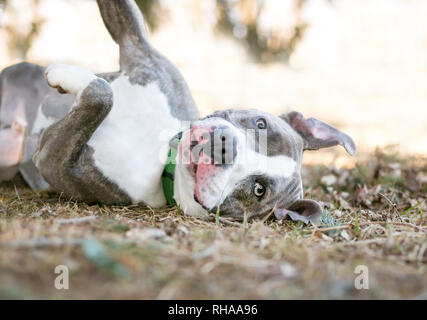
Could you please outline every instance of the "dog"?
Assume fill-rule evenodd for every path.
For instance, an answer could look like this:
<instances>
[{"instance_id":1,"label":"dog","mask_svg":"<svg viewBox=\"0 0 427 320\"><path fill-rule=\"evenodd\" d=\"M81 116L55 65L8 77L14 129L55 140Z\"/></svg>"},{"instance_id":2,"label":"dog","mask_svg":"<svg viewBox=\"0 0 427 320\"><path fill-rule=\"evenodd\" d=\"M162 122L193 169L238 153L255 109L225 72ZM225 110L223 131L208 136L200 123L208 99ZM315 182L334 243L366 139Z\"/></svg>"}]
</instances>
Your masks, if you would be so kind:
<instances>
[{"instance_id":1,"label":"dog","mask_svg":"<svg viewBox=\"0 0 427 320\"><path fill-rule=\"evenodd\" d=\"M0 79L0 179L9 179L20 172L31 188L38 190L52 189L69 197L90 203L119 204L124 205L142 203L156 208L175 203L187 214L205 219L212 213L239 220L265 217L273 211L278 218L290 215L293 219L317 221L322 211L318 202L303 198L301 167L303 151L342 145L351 156L356 152L355 144L349 136L325 123L313 118L307 119L299 112L291 112L277 117L262 111L232 109L216 112L202 120L185 80L171 62L153 48L149 41L143 16L133 0L96 0L104 22L113 39L120 46L120 71L96 75L77 66L55 64L45 68L33 64L23 63L4 69Z\"/></svg>"}]
</instances>

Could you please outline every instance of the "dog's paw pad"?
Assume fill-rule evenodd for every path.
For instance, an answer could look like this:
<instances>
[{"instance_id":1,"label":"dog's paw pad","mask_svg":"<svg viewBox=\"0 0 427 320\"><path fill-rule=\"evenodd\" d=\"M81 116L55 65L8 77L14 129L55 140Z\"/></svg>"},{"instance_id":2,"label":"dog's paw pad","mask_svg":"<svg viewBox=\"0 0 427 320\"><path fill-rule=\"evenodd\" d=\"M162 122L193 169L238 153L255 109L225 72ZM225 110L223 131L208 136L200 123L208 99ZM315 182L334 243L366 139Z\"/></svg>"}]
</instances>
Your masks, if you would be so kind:
<instances>
[{"instance_id":1,"label":"dog's paw pad","mask_svg":"<svg viewBox=\"0 0 427 320\"><path fill-rule=\"evenodd\" d=\"M46 79L50 87L57 89L59 93L71 93L77 95L87 87L96 77L93 73L86 70L82 68L76 66L61 64L53 64L48 67L45 72Z\"/></svg>"}]
</instances>

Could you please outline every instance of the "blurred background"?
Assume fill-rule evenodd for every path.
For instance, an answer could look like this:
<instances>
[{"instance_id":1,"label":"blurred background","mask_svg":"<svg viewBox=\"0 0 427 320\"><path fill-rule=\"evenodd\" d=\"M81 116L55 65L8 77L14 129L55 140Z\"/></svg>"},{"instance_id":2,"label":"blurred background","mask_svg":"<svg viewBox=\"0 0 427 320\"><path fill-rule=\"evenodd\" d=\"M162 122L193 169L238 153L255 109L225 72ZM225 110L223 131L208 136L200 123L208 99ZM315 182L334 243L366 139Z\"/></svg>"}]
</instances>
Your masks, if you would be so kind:
<instances>
[{"instance_id":1,"label":"blurred background","mask_svg":"<svg viewBox=\"0 0 427 320\"><path fill-rule=\"evenodd\" d=\"M425 156L427 148L427 0L178 0L139 0L138 3L144 12L150 31L152 44L175 64L183 74L203 115L225 108L255 108L275 114L297 109L309 117L313 116L334 125L353 137L359 149L358 160L378 148L392 146L404 154ZM55 62L78 64L97 73L118 70L118 48L105 29L94 0L0 0L0 69L23 60L43 65ZM337 166L346 165L352 161L339 147L317 153L307 152L305 162L334 162Z\"/></svg>"}]
</instances>

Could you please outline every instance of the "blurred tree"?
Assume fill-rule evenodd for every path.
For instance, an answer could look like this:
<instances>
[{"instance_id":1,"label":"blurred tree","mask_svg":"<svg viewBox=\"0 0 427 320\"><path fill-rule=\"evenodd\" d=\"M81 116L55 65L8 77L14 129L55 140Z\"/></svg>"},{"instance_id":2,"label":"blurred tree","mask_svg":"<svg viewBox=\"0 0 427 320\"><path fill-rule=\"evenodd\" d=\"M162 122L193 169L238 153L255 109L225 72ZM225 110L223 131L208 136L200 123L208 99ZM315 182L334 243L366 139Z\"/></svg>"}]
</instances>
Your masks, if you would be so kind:
<instances>
[{"instance_id":1,"label":"blurred tree","mask_svg":"<svg viewBox=\"0 0 427 320\"><path fill-rule=\"evenodd\" d=\"M305 0L290 0L293 5L293 9L291 13L294 23L290 26L291 30L284 32L269 30L262 30L260 23L260 17L265 7L265 3L272 0L214 0L216 6L217 30L229 36L231 36L244 45L255 61L265 63L277 61L286 61L295 49L297 44L302 38L307 25L302 18L302 10L307 1ZM160 14L164 14L160 9L160 0L136 0L138 4L145 16L149 27L153 30L157 25Z\"/></svg>"},{"instance_id":2,"label":"blurred tree","mask_svg":"<svg viewBox=\"0 0 427 320\"><path fill-rule=\"evenodd\" d=\"M282 32L271 30L263 30L260 24L260 17L268 0L216 0L218 13L217 27L221 31L232 36L245 45L251 55L256 61L264 63L278 61L287 61L290 56L303 36L307 25L302 18L302 10L307 0L292 0L293 4L293 24L288 32Z\"/></svg>"},{"instance_id":3,"label":"blurred tree","mask_svg":"<svg viewBox=\"0 0 427 320\"><path fill-rule=\"evenodd\" d=\"M216 8L216 27L218 31L231 36L245 46L252 57L258 62L265 63L277 61L286 61L295 49L298 43L302 38L307 25L303 20L302 15L303 8L308 0L287 0L292 2L293 6L291 15L293 16L291 29L285 32L281 32L276 30L267 30L262 28L260 17L265 9L265 5L269 0L210 0L215 2ZM30 23L30 28L24 28L14 25L3 25L9 35L10 41L9 49L12 56L21 59L25 59L33 40L38 34L43 23L38 13L38 8L41 0L30 0L31 5L30 7L32 19ZM135 0L144 14L147 23L153 31L161 20L160 16L166 14L167 3L161 3L161 0ZM0 4L6 11L13 0L0 0Z\"/></svg>"},{"instance_id":4,"label":"blurred tree","mask_svg":"<svg viewBox=\"0 0 427 320\"><path fill-rule=\"evenodd\" d=\"M160 10L161 12L159 0L135 0L143 14L146 21L146 22L152 31L153 30L158 26L159 18Z\"/></svg>"},{"instance_id":5,"label":"blurred tree","mask_svg":"<svg viewBox=\"0 0 427 320\"><path fill-rule=\"evenodd\" d=\"M40 0L31 0L27 9L30 13L31 17L31 21L28 21L26 25L24 26L19 23L4 23L0 20L0 25L7 33L10 40L8 47L11 56L19 60L26 60L28 50L30 49L33 41L39 33L44 21L39 14L39 10ZM10 9L10 14L12 18L10 21L14 21L19 19L15 19L19 14L19 12L15 12L11 6L11 0L0 0L0 11Z\"/></svg>"}]
</instances>

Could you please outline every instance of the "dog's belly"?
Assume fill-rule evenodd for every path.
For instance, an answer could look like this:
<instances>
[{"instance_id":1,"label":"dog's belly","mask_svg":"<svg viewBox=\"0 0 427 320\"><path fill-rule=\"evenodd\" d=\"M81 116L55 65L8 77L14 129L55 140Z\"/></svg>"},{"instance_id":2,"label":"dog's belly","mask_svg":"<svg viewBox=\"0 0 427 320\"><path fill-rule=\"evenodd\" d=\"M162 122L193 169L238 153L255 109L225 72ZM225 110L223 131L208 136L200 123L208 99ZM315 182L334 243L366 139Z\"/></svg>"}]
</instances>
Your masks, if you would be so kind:
<instances>
[{"instance_id":1,"label":"dog's belly","mask_svg":"<svg viewBox=\"0 0 427 320\"><path fill-rule=\"evenodd\" d=\"M172 116L167 98L160 90L156 82L152 82L144 86L134 85L130 83L127 77L121 76L111 83L114 96L114 102L112 110L94 134L88 143L94 150L93 158L95 166L101 171L104 176L117 185L120 189L128 194L134 203L143 202L154 207L159 207L166 204L161 184L161 176L167 156L169 140L180 130L180 121Z\"/></svg>"}]
</instances>

